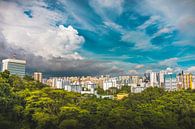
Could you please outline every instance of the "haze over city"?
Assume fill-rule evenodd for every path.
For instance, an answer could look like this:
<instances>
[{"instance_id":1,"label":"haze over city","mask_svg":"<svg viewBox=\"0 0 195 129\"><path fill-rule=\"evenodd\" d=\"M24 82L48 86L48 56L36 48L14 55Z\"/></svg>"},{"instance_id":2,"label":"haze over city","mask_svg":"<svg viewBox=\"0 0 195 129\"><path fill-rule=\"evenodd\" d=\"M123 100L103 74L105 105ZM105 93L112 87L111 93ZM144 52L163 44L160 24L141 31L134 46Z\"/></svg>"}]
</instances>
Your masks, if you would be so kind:
<instances>
[{"instance_id":1,"label":"haze over city","mask_svg":"<svg viewBox=\"0 0 195 129\"><path fill-rule=\"evenodd\" d=\"M22 0L0 0L0 59L11 58L15 55L18 59L25 59L27 62L26 72L31 73L34 71L40 71L49 76L62 76L99 75L103 74L118 75L140 75L147 71L159 71L170 67L176 72L183 70L189 72L195 73L195 43L195 0L157 0L153 1L149 0L63 0L34 0L30 1Z\"/></svg>"}]
</instances>

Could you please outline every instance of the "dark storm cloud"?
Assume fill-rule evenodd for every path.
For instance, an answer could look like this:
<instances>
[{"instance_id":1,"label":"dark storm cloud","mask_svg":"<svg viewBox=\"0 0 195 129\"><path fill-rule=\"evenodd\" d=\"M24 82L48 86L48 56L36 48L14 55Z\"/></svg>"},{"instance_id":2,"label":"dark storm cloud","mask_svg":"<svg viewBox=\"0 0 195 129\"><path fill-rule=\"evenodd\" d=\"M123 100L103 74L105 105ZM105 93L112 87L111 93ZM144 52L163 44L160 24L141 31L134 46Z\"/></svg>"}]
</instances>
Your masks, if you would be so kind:
<instances>
[{"instance_id":1,"label":"dark storm cloud","mask_svg":"<svg viewBox=\"0 0 195 129\"><path fill-rule=\"evenodd\" d=\"M24 50L19 48L12 48L6 41L3 35L0 32L0 59L11 58L16 57L19 59L25 59L27 62L27 72L30 74L35 71L40 71L46 74L44 75L47 76L73 76L80 75L78 76L87 75L91 75L110 74L122 74L124 71L122 69L115 67L113 68L111 62L104 61L88 60L72 60L64 58L56 58L48 59L48 60L40 56L35 56L35 55Z\"/></svg>"}]
</instances>

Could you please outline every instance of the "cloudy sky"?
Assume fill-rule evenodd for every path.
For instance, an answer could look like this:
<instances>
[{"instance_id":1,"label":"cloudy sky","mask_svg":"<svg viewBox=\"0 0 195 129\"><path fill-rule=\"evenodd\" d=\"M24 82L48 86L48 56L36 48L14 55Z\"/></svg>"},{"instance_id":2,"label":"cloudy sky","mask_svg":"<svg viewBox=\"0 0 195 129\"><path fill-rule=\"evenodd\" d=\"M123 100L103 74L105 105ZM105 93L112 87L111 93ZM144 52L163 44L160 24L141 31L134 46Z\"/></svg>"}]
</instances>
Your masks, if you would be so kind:
<instances>
[{"instance_id":1,"label":"cloudy sky","mask_svg":"<svg viewBox=\"0 0 195 129\"><path fill-rule=\"evenodd\" d=\"M177 71L183 70L195 72L195 0L105 0L0 0L0 59L16 56L18 59L27 59L27 72L30 73L34 71L42 71L46 75L60 76L64 75L91 75L110 74L114 75L129 74L139 74L149 70L156 71L170 67Z\"/></svg>"}]
</instances>

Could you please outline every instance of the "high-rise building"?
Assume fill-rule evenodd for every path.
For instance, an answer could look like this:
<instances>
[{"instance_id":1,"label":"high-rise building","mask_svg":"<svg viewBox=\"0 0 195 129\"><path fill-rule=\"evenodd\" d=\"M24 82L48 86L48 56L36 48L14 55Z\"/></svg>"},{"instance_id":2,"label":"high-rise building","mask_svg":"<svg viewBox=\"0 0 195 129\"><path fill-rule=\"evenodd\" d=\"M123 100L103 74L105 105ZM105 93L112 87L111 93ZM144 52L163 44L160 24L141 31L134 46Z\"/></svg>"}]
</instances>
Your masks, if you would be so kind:
<instances>
[{"instance_id":1,"label":"high-rise building","mask_svg":"<svg viewBox=\"0 0 195 129\"><path fill-rule=\"evenodd\" d=\"M8 70L10 73L10 74L15 75L19 75L17 76L23 77L25 74L25 69L26 61L25 60L11 59L6 59L2 60L2 65L3 63L2 67L2 71Z\"/></svg>"},{"instance_id":2,"label":"high-rise building","mask_svg":"<svg viewBox=\"0 0 195 129\"><path fill-rule=\"evenodd\" d=\"M158 86L157 75L157 73L155 72L150 72L150 86L155 87L153 86Z\"/></svg>"},{"instance_id":3,"label":"high-rise building","mask_svg":"<svg viewBox=\"0 0 195 129\"><path fill-rule=\"evenodd\" d=\"M190 73L188 74L184 74L183 78L184 77L183 83L183 87L186 89L190 88L191 90L192 88L192 74Z\"/></svg>"},{"instance_id":4,"label":"high-rise building","mask_svg":"<svg viewBox=\"0 0 195 129\"><path fill-rule=\"evenodd\" d=\"M138 76L132 76L130 77L131 79L131 83L138 84L139 83L140 77Z\"/></svg>"},{"instance_id":5,"label":"high-rise building","mask_svg":"<svg viewBox=\"0 0 195 129\"><path fill-rule=\"evenodd\" d=\"M164 77L166 73L167 72L163 70L159 72L159 84L162 88L164 85Z\"/></svg>"},{"instance_id":6,"label":"high-rise building","mask_svg":"<svg viewBox=\"0 0 195 129\"><path fill-rule=\"evenodd\" d=\"M95 94L95 89L97 88L95 83L93 83L90 81L85 81L87 82L82 82L81 85L82 85L82 89L81 94Z\"/></svg>"},{"instance_id":7,"label":"high-rise building","mask_svg":"<svg viewBox=\"0 0 195 129\"><path fill-rule=\"evenodd\" d=\"M104 81L103 84L103 89L104 91L107 90L112 87L116 87L117 89L117 85L116 81L117 83L116 78L111 78L109 79Z\"/></svg>"},{"instance_id":8,"label":"high-rise building","mask_svg":"<svg viewBox=\"0 0 195 129\"><path fill-rule=\"evenodd\" d=\"M40 72L34 72L34 75L33 76L34 80L41 82L42 82L42 73Z\"/></svg>"},{"instance_id":9,"label":"high-rise building","mask_svg":"<svg viewBox=\"0 0 195 129\"><path fill-rule=\"evenodd\" d=\"M185 73L182 71L183 72L178 75L178 80L180 84L180 87L178 88L187 89L193 89L193 77L191 73Z\"/></svg>"},{"instance_id":10,"label":"high-rise building","mask_svg":"<svg viewBox=\"0 0 195 129\"><path fill-rule=\"evenodd\" d=\"M195 75L192 75L192 88L190 89L195 89Z\"/></svg>"},{"instance_id":11,"label":"high-rise building","mask_svg":"<svg viewBox=\"0 0 195 129\"><path fill-rule=\"evenodd\" d=\"M169 91L173 91L177 90L177 79L176 74L170 73L168 73L164 75L164 83L165 85L164 86L165 90Z\"/></svg>"}]
</instances>

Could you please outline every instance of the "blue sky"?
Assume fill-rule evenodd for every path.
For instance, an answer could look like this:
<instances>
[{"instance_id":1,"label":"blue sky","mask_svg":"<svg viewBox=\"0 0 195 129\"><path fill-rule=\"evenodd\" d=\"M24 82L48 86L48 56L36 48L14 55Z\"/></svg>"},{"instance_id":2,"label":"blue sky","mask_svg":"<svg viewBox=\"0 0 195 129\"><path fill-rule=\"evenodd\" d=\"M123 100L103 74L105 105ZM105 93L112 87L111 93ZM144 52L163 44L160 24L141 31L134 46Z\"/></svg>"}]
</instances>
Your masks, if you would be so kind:
<instances>
[{"instance_id":1,"label":"blue sky","mask_svg":"<svg viewBox=\"0 0 195 129\"><path fill-rule=\"evenodd\" d=\"M195 28L195 0L157 0L153 1L149 0L65 0L35 0L31 1L23 0L0 1L0 41L2 47L1 58L10 57L13 53L17 54L19 58L24 58L29 62L27 69L31 71L37 70L42 71L48 74L63 75L87 75L110 74L139 74L149 70L158 71L171 66L176 72L183 70L195 72Z\"/></svg>"}]
</instances>

